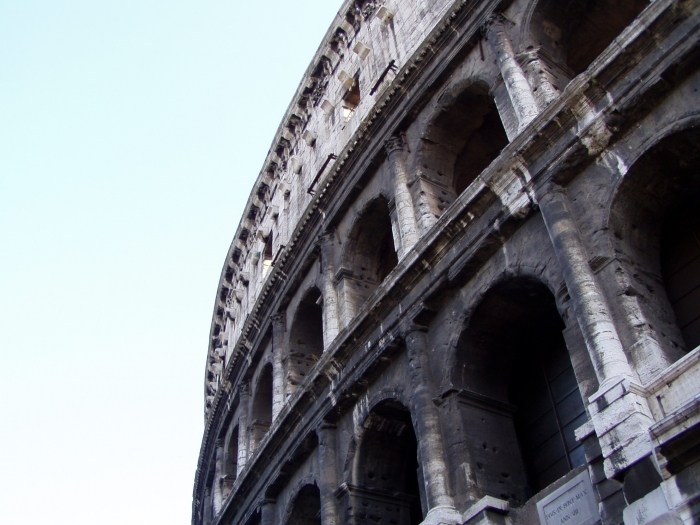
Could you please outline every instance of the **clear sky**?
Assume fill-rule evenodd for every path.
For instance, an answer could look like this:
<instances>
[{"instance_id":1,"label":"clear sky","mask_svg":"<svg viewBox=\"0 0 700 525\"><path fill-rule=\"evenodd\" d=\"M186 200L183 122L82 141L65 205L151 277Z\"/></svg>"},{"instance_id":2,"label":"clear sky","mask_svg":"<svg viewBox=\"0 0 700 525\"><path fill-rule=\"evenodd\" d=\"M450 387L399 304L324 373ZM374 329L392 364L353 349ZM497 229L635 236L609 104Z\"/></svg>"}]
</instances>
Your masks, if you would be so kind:
<instances>
[{"instance_id":1,"label":"clear sky","mask_svg":"<svg viewBox=\"0 0 700 525\"><path fill-rule=\"evenodd\" d=\"M310 0L252 2L239 0L0 0L0 524L183 525L190 522L192 486L203 428L203 379L209 329L220 272L244 205L284 111L342 1Z\"/></svg>"}]
</instances>

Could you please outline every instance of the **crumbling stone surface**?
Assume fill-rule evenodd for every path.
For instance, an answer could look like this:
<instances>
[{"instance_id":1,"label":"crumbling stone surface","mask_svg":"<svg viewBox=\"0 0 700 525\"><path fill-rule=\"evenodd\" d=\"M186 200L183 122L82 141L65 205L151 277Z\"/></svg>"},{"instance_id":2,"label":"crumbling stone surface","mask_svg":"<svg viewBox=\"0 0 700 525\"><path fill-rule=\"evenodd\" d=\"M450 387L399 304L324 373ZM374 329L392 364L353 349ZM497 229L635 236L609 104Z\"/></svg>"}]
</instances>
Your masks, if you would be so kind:
<instances>
[{"instance_id":1,"label":"crumbling stone surface","mask_svg":"<svg viewBox=\"0 0 700 525\"><path fill-rule=\"evenodd\" d=\"M700 2L665 0L458 0L347 0L331 26L283 118L227 256L217 294L205 374L205 428L193 493L192 525L352 525L618 523L697 523L699 514L700 367Z\"/></svg>"}]
</instances>

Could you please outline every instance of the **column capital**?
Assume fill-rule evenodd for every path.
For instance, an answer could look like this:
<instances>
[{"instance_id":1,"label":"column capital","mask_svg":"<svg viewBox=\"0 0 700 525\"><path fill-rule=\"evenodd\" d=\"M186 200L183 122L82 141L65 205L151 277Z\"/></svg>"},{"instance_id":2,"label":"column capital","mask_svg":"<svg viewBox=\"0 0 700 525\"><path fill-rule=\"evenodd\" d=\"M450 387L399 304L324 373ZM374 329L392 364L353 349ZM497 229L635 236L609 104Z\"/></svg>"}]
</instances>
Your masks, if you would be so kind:
<instances>
[{"instance_id":1,"label":"column capital","mask_svg":"<svg viewBox=\"0 0 700 525\"><path fill-rule=\"evenodd\" d=\"M483 35L487 36L490 29L495 26L504 26L508 24L514 24L509 20L500 12L495 12L488 16L480 28Z\"/></svg>"},{"instance_id":2,"label":"column capital","mask_svg":"<svg viewBox=\"0 0 700 525\"><path fill-rule=\"evenodd\" d=\"M250 389L249 385L247 381L242 381L238 386L238 391L240 396L249 396L250 394Z\"/></svg>"},{"instance_id":3,"label":"column capital","mask_svg":"<svg viewBox=\"0 0 700 525\"><path fill-rule=\"evenodd\" d=\"M400 134L393 134L384 142L384 146L387 153L389 155L395 151L405 151L405 142L403 136Z\"/></svg>"},{"instance_id":4,"label":"column capital","mask_svg":"<svg viewBox=\"0 0 700 525\"><path fill-rule=\"evenodd\" d=\"M334 423L327 421L322 421L318 427L318 430L321 431L336 430L338 426Z\"/></svg>"},{"instance_id":5,"label":"column capital","mask_svg":"<svg viewBox=\"0 0 700 525\"><path fill-rule=\"evenodd\" d=\"M270 317L272 324L273 330L277 330L286 331L286 312L281 312L276 314L275 314Z\"/></svg>"},{"instance_id":6,"label":"column capital","mask_svg":"<svg viewBox=\"0 0 700 525\"><path fill-rule=\"evenodd\" d=\"M428 330L428 327L414 322L410 322L403 326L401 332L402 336L405 340L414 335L421 334L427 334Z\"/></svg>"}]
</instances>

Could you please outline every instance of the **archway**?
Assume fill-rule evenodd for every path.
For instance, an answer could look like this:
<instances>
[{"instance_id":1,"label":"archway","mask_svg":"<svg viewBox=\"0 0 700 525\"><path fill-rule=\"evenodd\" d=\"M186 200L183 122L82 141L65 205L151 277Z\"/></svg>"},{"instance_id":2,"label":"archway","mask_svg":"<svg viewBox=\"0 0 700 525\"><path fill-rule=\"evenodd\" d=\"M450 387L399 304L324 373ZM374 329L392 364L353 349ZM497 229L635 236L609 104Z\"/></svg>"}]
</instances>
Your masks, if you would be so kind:
<instances>
[{"instance_id":1,"label":"archway","mask_svg":"<svg viewBox=\"0 0 700 525\"><path fill-rule=\"evenodd\" d=\"M251 419L251 433L252 449L255 450L269 430L272 422L272 402L273 398L272 381L272 366L269 362L264 367L258 379L253 400Z\"/></svg>"},{"instance_id":2,"label":"archway","mask_svg":"<svg viewBox=\"0 0 700 525\"><path fill-rule=\"evenodd\" d=\"M636 292L642 298L638 304L655 339L660 343L668 361L672 362L681 356L683 351L691 350L700 345L700 213L700 129L694 128L665 137L644 154L632 165L619 187L611 208L610 222L615 250L620 256L620 263L633 278Z\"/></svg>"},{"instance_id":3,"label":"archway","mask_svg":"<svg viewBox=\"0 0 700 525\"><path fill-rule=\"evenodd\" d=\"M387 200L381 195L372 201L362 210L351 230L343 253L341 277L338 288L340 313L346 324L355 316L360 307L398 264L398 258L395 246L390 213Z\"/></svg>"},{"instance_id":4,"label":"archway","mask_svg":"<svg viewBox=\"0 0 700 525\"><path fill-rule=\"evenodd\" d=\"M587 417L572 365L562 333L564 327L551 292L541 282L528 278L515 278L491 287L474 311L459 340L453 383L461 389L460 410L472 467L479 488L483 494L509 500L517 506L574 468L586 462L582 447L576 442L574 431L586 421Z\"/></svg>"},{"instance_id":5,"label":"archway","mask_svg":"<svg viewBox=\"0 0 700 525\"><path fill-rule=\"evenodd\" d=\"M291 511L286 525L321 525L321 509L320 492L317 486L309 484L304 486L297 494L293 502Z\"/></svg>"},{"instance_id":6,"label":"archway","mask_svg":"<svg viewBox=\"0 0 700 525\"><path fill-rule=\"evenodd\" d=\"M424 504L421 497L422 475L419 467L417 443L409 410L397 401L387 400L374 407L362 425L362 432L353 465L352 482L345 495L353 517L353 525L417 525L424 520Z\"/></svg>"},{"instance_id":7,"label":"archway","mask_svg":"<svg viewBox=\"0 0 700 525\"><path fill-rule=\"evenodd\" d=\"M237 424L229 436L225 454L224 473L222 480L222 493L224 498L226 498L230 492L237 477L238 469L239 443L239 428Z\"/></svg>"},{"instance_id":8,"label":"archway","mask_svg":"<svg viewBox=\"0 0 700 525\"><path fill-rule=\"evenodd\" d=\"M439 110L426 130L421 147L420 160L425 177L442 189L434 192L438 215L448 207L500 153L508 143L508 138L488 85L480 80L445 92L439 99Z\"/></svg>"},{"instance_id":9,"label":"archway","mask_svg":"<svg viewBox=\"0 0 700 525\"><path fill-rule=\"evenodd\" d=\"M648 0L547 0L541 0L537 5L530 20L530 48L536 47L548 66L548 71L552 76L553 83L561 91L572 77L583 72L638 15L649 4Z\"/></svg>"},{"instance_id":10,"label":"archway","mask_svg":"<svg viewBox=\"0 0 700 525\"><path fill-rule=\"evenodd\" d=\"M291 393L295 387L302 383L304 379L323 353L323 323L322 294L318 288L314 287L307 291L297 308L294 315L294 320L290 331L289 342L289 351L287 363L289 391Z\"/></svg>"}]
</instances>

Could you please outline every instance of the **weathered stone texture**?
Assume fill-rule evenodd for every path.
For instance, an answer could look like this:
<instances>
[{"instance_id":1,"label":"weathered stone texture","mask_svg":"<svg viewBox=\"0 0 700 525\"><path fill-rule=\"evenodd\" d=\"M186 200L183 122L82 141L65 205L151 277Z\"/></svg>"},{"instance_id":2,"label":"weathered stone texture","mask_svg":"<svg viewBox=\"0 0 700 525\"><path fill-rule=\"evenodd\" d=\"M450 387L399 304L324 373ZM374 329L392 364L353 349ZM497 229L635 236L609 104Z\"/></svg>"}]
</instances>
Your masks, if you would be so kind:
<instances>
[{"instance_id":1,"label":"weathered stone texture","mask_svg":"<svg viewBox=\"0 0 700 525\"><path fill-rule=\"evenodd\" d=\"M330 27L278 129L229 251L217 294L205 374L205 429L194 488L192 525L359 525L595 523L614 524L698 523L700 512L700 4L697 0L408 0L347 0Z\"/></svg>"}]
</instances>

